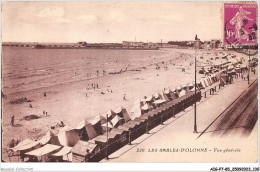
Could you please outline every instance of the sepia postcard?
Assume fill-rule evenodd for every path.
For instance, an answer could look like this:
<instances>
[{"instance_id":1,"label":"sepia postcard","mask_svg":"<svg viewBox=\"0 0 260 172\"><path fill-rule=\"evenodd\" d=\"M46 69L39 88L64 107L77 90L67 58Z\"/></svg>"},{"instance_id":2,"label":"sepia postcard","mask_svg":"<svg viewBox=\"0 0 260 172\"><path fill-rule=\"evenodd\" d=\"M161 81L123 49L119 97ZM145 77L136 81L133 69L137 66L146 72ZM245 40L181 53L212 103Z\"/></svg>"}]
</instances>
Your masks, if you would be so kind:
<instances>
[{"instance_id":1,"label":"sepia postcard","mask_svg":"<svg viewBox=\"0 0 260 172\"><path fill-rule=\"evenodd\" d=\"M1 158L3 171L35 171L29 168L13 169L7 164L29 165L32 161L38 164L54 164L58 166L67 163L84 165L102 162L102 164L127 163L251 163L255 166L227 166L216 166L212 164L208 171L258 171L258 97L258 2L254 1L87 1L2 1L1 6L1 118Z\"/></svg>"}]
</instances>

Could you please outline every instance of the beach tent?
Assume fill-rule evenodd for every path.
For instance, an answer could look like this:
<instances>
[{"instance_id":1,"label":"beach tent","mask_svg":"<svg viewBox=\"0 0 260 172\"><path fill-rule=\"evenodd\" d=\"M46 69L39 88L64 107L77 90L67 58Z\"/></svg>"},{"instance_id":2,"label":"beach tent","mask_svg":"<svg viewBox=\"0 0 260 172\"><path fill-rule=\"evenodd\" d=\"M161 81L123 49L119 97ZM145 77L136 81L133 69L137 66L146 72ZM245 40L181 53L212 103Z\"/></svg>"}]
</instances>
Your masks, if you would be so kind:
<instances>
[{"instance_id":1,"label":"beach tent","mask_svg":"<svg viewBox=\"0 0 260 172\"><path fill-rule=\"evenodd\" d=\"M157 91L153 96L154 98L154 100L156 100L160 99L159 94Z\"/></svg>"},{"instance_id":2,"label":"beach tent","mask_svg":"<svg viewBox=\"0 0 260 172\"><path fill-rule=\"evenodd\" d=\"M119 106L119 107L114 110L113 110L116 114L117 115L125 120L123 121L126 122L130 120L130 117L125 108L121 106Z\"/></svg>"},{"instance_id":3,"label":"beach tent","mask_svg":"<svg viewBox=\"0 0 260 172\"><path fill-rule=\"evenodd\" d=\"M44 145L48 143L50 144L57 145L61 145L59 141L58 136L53 134L51 131L49 131L38 141L42 144L40 145Z\"/></svg>"},{"instance_id":4,"label":"beach tent","mask_svg":"<svg viewBox=\"0 0 260 172\"><path fill-rule=\"evenodd\" d=\"M133 119L142 115L141 109L140 100L136 100L138 101L135 101L133 105L129 111L131 113L129 115L131 119Z\"/></svg>"},{"instance_id":5,"label":"beach tent","mask_svg":"<svg viewBox=\"0 0 260 172\"><path fill-rule=\"evenodd\" d=\"M182 90L179 95L181 97L185 95L186 93L186 91L184 90Z\"/></svg>"},{"instance_id":6,"label":"beach tent","mask_svg":"<svg viewBox=\"0 0 260 172\"><path fill-rule=\"evenodd\" d=\"M178 95L178 97L180 97L180 93L182 90L182 86L180 85L178 86L177 86L175 90Z\"/></svg>"},{"instance_id":7,"label":"beach tent","mask_svg":"<svg viewBox=\"0 0 260 172\"><path fill-rule=\"evenodd\" d=\"M111 121L107 121L109 122L102 124L102 133L104 133L108 131L106 130L110 131L113 127L113 125Z\"/></svg>"},{"instance_id":8,"label":"beach tent","mask_svg":"<svg viewBox=\"0 0 260 172\"><path fill-rule=\"evenodd\" d=\"M153 101L153 96L152 95L148 95L150 96L146 97L144 101L145 103Z\"/></svg>"},{"instance_id":9,"label":"beach tent","mask_svg":"<svg viewBox=\"0 0 260 172\"><path fill-rule=\"evenodd\" d=\"M169 94L170 93L170 89L166 89L163 91L165 94Z\"/></svg>"},{"instance_id":10,"label":"beach tent","mask_svg":"<svg viewBox=\"0 0 260 172\"><path fill-rule=\"evenodd\" d=\"M33 149L40 146L40 142L38 141L33 141L29 139L26 139L24 140L17 145L15 147L11 148L10 149L16 152L17 151L24 151Z\"/></svg>"},{"instance_id":11,"label":"beach tent","mask_svg":"<svg viewBox=\"0 0 260 172\"><path fill-rule=\"evenodd\" d=\"M72 162L85 162L85 157L87 154L86 150L88 149L91 154L95 153L97 146L97 144L93 143L80 140L76 143L76 145L71 149L72 157Z\"/></svg>"},{"instance_id":12,"label":"beach tent","mask_svg":"<svg viewBox=\"0 0 260 172\"><path fill-rule=\"evenodd\" d=\"M35 157L39 160L38 161L44 162L48 161L48 159L49 155L50 155L56 151L58 151L61 147L61 146L49 144L48 144L44 145L44 146L29 152L25 153L25 155L30 157L31 156Z\"/></svg>"},{"instance_id":13,"label":"beach tent","mask_svg":"<svg viewBox=\"0 0 260 172\"><path fill-rule=\"evenodd\" d=\"M58 134L58 138L61 145L65 146L69 146L73 147L77 142L80 138L79 134L77 130L77 129L71 127L67 125L61 129Z\"/></svg>"},{"instance_id":14,"label":"beach tent","mask_svg":"<svg viewBox=\"0 0 260 172\"><path fill-rule=\"evenodd\" d=\"M170 89L169 88L165 90L164 93L168 100L168 101L172 101L173 100Z\"/></svg>"},{"instance_id":15,"label":"beach tent","mask_svg":"<svg viewBox=\"0 0 260 172\"><path fill-rule=\"evenodd\" d=\"M100 135L102 134L102 127L101 125L105 123L106 123L106 119L102 116L101 115L98 115L94 116L91 120L90 118L89 122L93 127L97 134Z\"/></svg>"},{"instance_id":16,"label":"beach tent","mask_svg":"<svg viewBox=\"0 0 260 172\"><path fill-rule=\"evenodd\" d=\"M52 154L51 156L52 156L56 159L60 161L67 161L71 162L72 160L72 156L70 155L71 153L72 147L70 147L64 146L63 148L56 153Z\"/></svg>"},{"instance_id":17,"label":"beach tent","mask_svg":"<svg viewBox=\"0 0 260 172\"><path fill-rule=\"evenodd\" d=\"M149 107L147 103L145 105L141 107L141 110L145 111L149 111Z\"/></svg>"},{"instance_id":18,"label":"beach tent","mask_svg":"<svg viewBox=\"0 0 260 172\"><path fill-rule=\"evenodd\" d=\"M107 111L105 115L102 116L106 119L106 115L108 118L108 120L112 120L112 117L113 119L116 115L116 113L111 110Z\"/></svg>"},{"instance_id":19,"label":"beach tent","mask_svg":"<svg viewBox=\"0 0 260 172\"><path fill-rule=\"evenodd\" d=\"M123 119L124 117L125 122L128 122L130 119L131 121L131 119L126 109L127 108L122 107Z\"/></svg>"},{"instance_id":20,"label":"beach tent","mask_svg":"<svg viewBox=\"0 0 260 172\"><path fill-rule=\"evenodd\" d=\"M173 99L173 100L178 98L178 95L175 88L171 88L170 91L171 98Z\"/></svg>"},{"instance_id":21,"label":"beach tent","mask_svg":"<svg viewBox=\"0 0 260 172\"><path fill-rule=\"evenodd\" d=\"M118 126L123 124L124 123L124 119L117 115L110 121L112 122L112 126L114 127L118 127Z\"/></svg>"},{"instance_id":22,"label":"beach tent","mask_svg":"<svg viewBox=\"0 0 260 172\"><path fill-rule=\"evenodd\" d=\"M146 103L149 108L149 110L152 110L154 108L152 103L154 100L153 96L151 95L149 95L149 96L145 98L144 103L145 105Z\"/></svg>"},{"instance_id":23,"label":"beach tent","mask_svg":"<svg viewBox=\"0 0 260 172\"><path fill-rule=\"evenodd\" d=\"M82 120L76 127L73 128L77 129L78 133L78 136L79 134L81 140L86 140L84 141L90 140L95 137L97 136L97 134L94 128L91 123L89 123L87 119Z\"/></svg>"},{"instance_id":24,"label":"beach tent","mask_svg":"<svg viewBox=\"0 0 260 172\"><path fill-rule=\"evenodd\" d=\"M159 94L160 92L159 96L160 94L160 99L167 101L171 101L170 100L164 92L165 91L160 91Z\"/></svg>"},{"instance_id":25,"label":"beach tent","mask_svg":"<svg viewBox=\"0 0 260 172\"><path fill-rule=\"evenodd\" d=\"M176 91L177 90L180 92L182 90L182 86L180 85L176 87Z\"/></svg>"}]
</instances>

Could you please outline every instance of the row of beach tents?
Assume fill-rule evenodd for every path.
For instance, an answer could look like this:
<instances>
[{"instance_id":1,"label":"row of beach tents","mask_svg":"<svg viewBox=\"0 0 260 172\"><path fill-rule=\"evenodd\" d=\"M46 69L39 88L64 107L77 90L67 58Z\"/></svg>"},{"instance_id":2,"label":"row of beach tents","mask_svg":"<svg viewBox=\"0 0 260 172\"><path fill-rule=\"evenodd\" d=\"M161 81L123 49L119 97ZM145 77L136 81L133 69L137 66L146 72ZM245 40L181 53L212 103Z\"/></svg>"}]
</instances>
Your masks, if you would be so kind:
<instances>
[{"instance_id":1,"label":"row of beach tents","mask_svg":"<svg viewBox=\"0 0 260 172\"><path fill-rule=\"evenodd\" d=\"M126 139L125 126L134 128L139 123L133 120L149 112L154 110L168 102L184 97L190 93L195 91L194 82L192 82L184 86L180 85L175 88L166 88L159 92L146 96L142 99L135 102L134 106L127 112L126 108L119 106L118 108L108 111L105 116L96 116L90 120L83 119L77 126L71 126L67 125L59 130L58 134L54 134L52 131L48 131L41 139L35 141L27 139L24 140L14 147L10 149L15 152L19 152L22 160L26 157L31 161L49 161L50 157L57 161L72 161L72 157L74 157L74 161L84 161L82 156L72 156L71 152L74 152L74 155L79 155L87 150L90 152L94 150L96 151L97 143L106 143L107 137L106 135L109 131L109 138L114 138L123 135ZM215 73L201 79L197 84L196 89L197 87L198 92L203 89L206 88L219 81L220 73ZM124 138L121 142L125 142Z\"/></svg>"}]
</instances>

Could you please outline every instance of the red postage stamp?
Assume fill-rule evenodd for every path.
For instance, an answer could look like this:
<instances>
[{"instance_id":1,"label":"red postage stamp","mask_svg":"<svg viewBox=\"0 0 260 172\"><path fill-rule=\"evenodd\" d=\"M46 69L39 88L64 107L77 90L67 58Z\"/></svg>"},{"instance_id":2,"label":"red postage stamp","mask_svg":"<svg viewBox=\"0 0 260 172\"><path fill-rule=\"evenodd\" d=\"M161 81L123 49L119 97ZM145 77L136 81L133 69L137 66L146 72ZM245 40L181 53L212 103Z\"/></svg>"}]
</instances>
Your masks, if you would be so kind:
<instances>
[{"instance_id":1,"label":"red postage stamp","mask_svg":"<svg viewBox=\"0 0 260 172\"><path fill-rule=\"evenodd\" d=\"M224 44L237 45L252 45L257 44L257 31L258 27L257 22L257 4L255 3L224 3Z\"/></svg>"}]
</instances>

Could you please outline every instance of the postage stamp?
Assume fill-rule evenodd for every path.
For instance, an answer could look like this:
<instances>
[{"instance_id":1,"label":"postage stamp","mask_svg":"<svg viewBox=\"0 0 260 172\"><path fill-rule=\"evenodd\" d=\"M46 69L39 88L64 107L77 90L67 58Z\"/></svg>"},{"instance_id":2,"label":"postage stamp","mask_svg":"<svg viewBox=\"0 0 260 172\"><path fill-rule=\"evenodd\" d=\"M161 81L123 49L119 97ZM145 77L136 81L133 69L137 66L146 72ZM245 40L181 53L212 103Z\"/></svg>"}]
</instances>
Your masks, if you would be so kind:
<instances>
[{"instance_id":1,"label":"postage stamp","mask_svg":"<svg viewBox=\"0 0 260 172\"><path fill-rule=\"evenodd\" d=\"M224 38L223 42L227 45L228 44L234 47L238 45L256 45L257 43L257 31L258 27L257 22L257 4L241 3L224 3Z\"/></svg>"}]
</instances>

